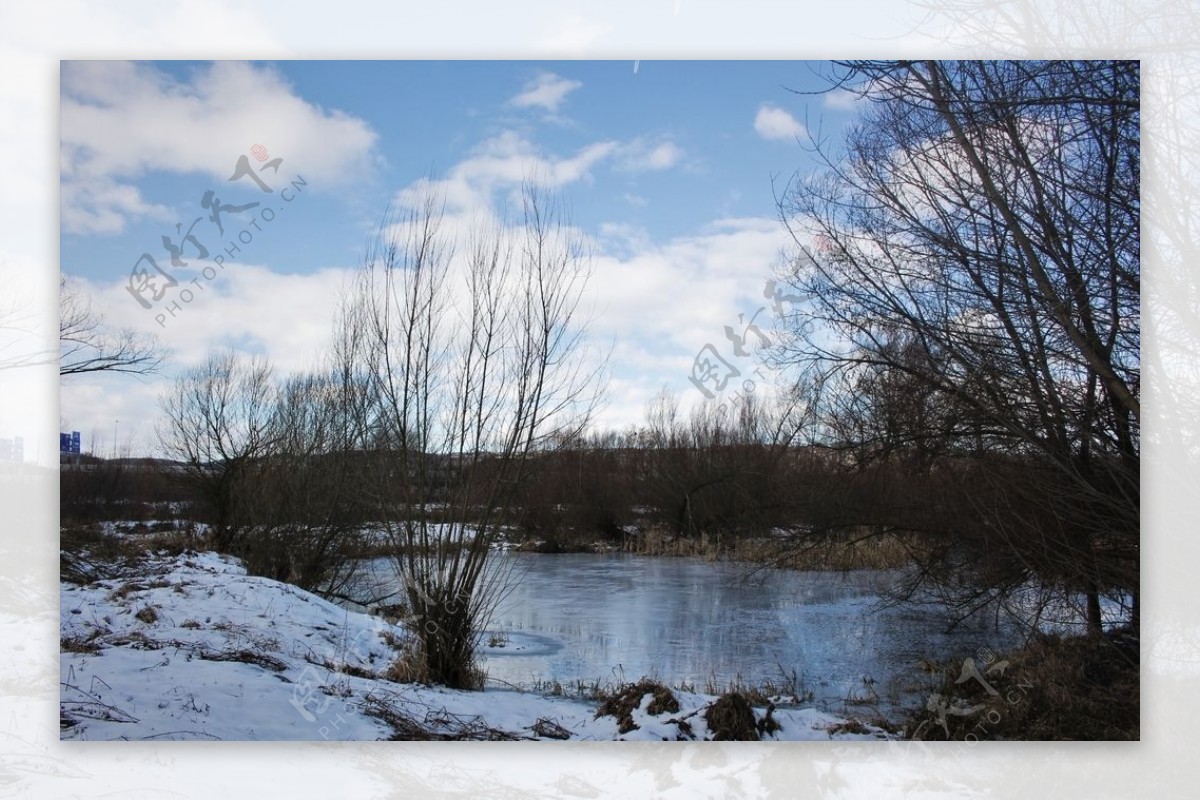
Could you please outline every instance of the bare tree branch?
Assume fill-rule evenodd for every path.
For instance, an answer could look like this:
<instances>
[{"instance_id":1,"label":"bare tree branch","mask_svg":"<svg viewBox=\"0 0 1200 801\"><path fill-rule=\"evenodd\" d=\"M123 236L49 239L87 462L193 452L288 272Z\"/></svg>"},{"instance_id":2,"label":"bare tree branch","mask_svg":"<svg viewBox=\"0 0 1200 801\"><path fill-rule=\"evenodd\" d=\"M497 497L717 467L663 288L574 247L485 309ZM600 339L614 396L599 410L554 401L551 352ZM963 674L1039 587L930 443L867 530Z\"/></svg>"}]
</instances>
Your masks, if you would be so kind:
<instances>
[{"instance_id":1,"label":"bare tree branch","mask_svg":"<svg viewBox=\"0 0 1200 801\"><path fill-rule=\"evenodd\" d=\"M93 311L89 300L68 284L64 276L60 281L60 348L59 371L61 376L100 372L115 372L145 375L156 372L163 361L161 347L155 338L128 328L114 330L105 324L103 316Z\"/></svg>"}]
</instances>

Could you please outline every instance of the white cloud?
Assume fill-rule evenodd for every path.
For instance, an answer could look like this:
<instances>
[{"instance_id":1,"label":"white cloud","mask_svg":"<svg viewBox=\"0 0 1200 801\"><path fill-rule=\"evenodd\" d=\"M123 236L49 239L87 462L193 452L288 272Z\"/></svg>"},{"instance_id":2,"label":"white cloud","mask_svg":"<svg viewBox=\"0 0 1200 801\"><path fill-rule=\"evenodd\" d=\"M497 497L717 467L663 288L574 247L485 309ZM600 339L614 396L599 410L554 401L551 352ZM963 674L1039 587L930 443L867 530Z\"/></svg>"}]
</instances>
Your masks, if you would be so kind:
<instances>
[{"instance_id":1,"label":"white cloud","mask_svg":"<svg viewBox=\"0 0 1200 801\"><path fill-rule=\"evenodd\" d=\"M767 303L761 292L787 236L774 218L735 218L718 220L695 234L657 242L638 226L616 223L604 225L593 243L592 275L582 304L592 317L588 335L594 349L614 345L610 364L618 394L602 416L603 424L621 426L640 421L645 402L665 383L690 397L689 371L696 354L709 342L730 358L724 326L739 326L739 313L748 319ZM314 367L329 341L339 302L354 270L331 267L312 274L290 274L256 264L230 263L172 318L162 327L154 320L161 307L146 312L131 299L121 278L110 283L78 282L110 325L154 332L171 351L170 370L198 364L213 348L228 346L265 356L280 374ZM142 454L154 449L153 422L158 414L156 397L169 384L170 374L139 382L117 384L105 376L82 376L63 383L61 413L75 431L95 432L102 448L111 448L113 419L120 419L120 446ZM447 218L448 235L464 234L482 221L498 224L497 220L465 213ZM757 318L765 330L769 309ZM181 285L189 285L190 277L179 276Z\"/></svg>"},{"instance_id":2,"label":"white cloud","mask_svg":"<svg viewBox=\"0 0 1200 801\"><path fill-rule=\"evenodd\" d=\"M611 256L631 256L654 246L654 242L644 227L633 223L619 222L606 222L599 225L598 240L602 252Z\"/></svg>"},{"instance_id":3,"label":"white cloud","mask_svg":"<svg viewBox=\"0 0 1200 801\"><path fill-rule=\"evenodd\" d=\"M61 125L62 141L63 225L68 232L118 232L130 217L164 215L167 210L143 200L132 182L149 171L201 172L224 181L229 178L238 159L257 144L265 146L269 156L283 158L280 170L306 177L315 187L353 183L368 169L377 135L366 122L338 111L322 109L297 96L283 78L272 69L241 62L219 62L199 68L189 79L180 81L151 65L125 62L63 62Z\"/></svg>"},{"instance_id":4,"label":"white cloud","mask_svg":"<svg viewBox=\"0 0 1200 801\"><path fill-rule=\"evenodd\" d=\"M789 238L775 217L721 218L692 235L657 242L642 228L624 221L602 224L592 240L593 269L585 304L595 315L588 334L595 344L614 343L613 381L627 381L625 397L603 415L606 423L640 421L642 406L666 381L681 391L695 391L686 380L694 357L708 342L728 351L725 325L737 325L740 312L748 319L766 303L761 292ZM588 180L593 170L606 163L613 169L630 169L631 163L646 169L677 164L683 151L671 142L636 140L629 142L597 141L563 157L547 153L516 132L506 131L479 144L470 154L440 177L418 181L398 194L398 205L411 208L430 190L444 199L447 214L442 227L449 235L463 234L482 221L496 224L499 206L515 197L524 181L531 179L550 189ZM624 198L635 206L646 200L632 193ZM632 387L643 386L641 397Z\"/></svg>"},{"instance_id":5,"label":"white cloud","mask_svg":"<svg viewBox=\"0 0 1200 801\"><path fill-rule=\"evenodd\" d=\"M103 284L75 279L77 287L92 300L92 307L114 328L130 327L156 336L171 353L166 373L139 382L127 376L78 376L62 382L61 413L76 431L94 432L106 448L111 447L113 420L120 419L120 445L145 454L154 448L154 422L158 416L157 397L168 385L174 371L198 364L215 348L228 347L264 355L279 374L314 368L329 343L340 298L353 272L349 269L329 268L310 274L289 274L256 264L229 263L213 279L190 285L191 276L177 275L181 286L190 287L193 299L161 325L154 318L165 311L165 304L146 311L132 300L122 279Z\"/></svg>"},{"instance_id":6,"label":"white cloud","mask_svg":"<svg viewBox=\"0 0 1200 801\"><path fill-rule=\"evenodd\" d=\"M749 317L766 302L761 294L788 236L774 218L736 218L716 221L699 233L656 244L628 227L610 226L606 232L611 241L597 257L589 292L593 293L598 317L591 330L594 336L632 343L654 343L648 348L668 371L665 378L674 378L686 386L687 371L695 354L709 342L721 348L729 344L724 337L724 325L736 325L739 312ZM648 387L647 398L659 387ZM658 371L659 381L664 379L664 371ZM614 368L622 367L614 358Z\"/></svg>"},{"instance_id":7,"label":"white cloud","mask_svg":"<svg viewBox=\"0 0 1200 801\"><path fill-rule=\"evenodd\" d=\"M605 415L609 423L639 421L644 403L665 381L686 392L688 371L695 354L708 343L724 344L724 328L763 305L762 287L787 236L774 218L721 219L692 235L658 242L636 224L614 223L602 226L589 248L594 255L592 278L584 304L595 315L589 337L597 348L614 342L613 368L620 371L622 397ZM266 356L280 373L307 368L328 342L337 303L352 271L332 268L309 275L292 275L254 264L230 264L163 328L128 296L123 279L85 287L113 325L130 325L159 334L171 351L173 368L199 363L212 348L229 346ZM670 168L682 160L684 150L670 140L639 138L626 142L594 141L565 154L548 152L514 130L483 140L444 174L417 181L397 194L399 205L411 207L428 191L439 193L446 205L445 232L459 243L479 225L514 225L501 219L501 208L519 194L522 183L531 181L550 190L588 182L596 168L653 170ZM111 419L150 421L157 414L153 399L158 389L123 394L105 390L104 379L77 379L62 395L62 412L78 430L110 431ZM156 213L138 194L121 194L115 182L113 203L129 213ZM134 449L144 452L154 445L147 423L138 432L122 423L122 445L131 438ZM108 90L81 81L79 93L93 97ZM166 385L162 378L149 382L157 389ZM95 216L93 226L111 224ZM646 202L630 194L630 203Z\"/></svg>"},{"instance_id":8,"label":"white cloud","mask_svg":"<svg viewBox=\"0 0 1200 801\"><path fill-rule=\"evenodd\" d=\"M157 334L172 351L173 363L187 365L199 363L212 348L242 342L265 354L280 370L290 371L310 368L329 341L337 305L351 275L351 269L328 268L307 274L284 273L259 264L227 263L214 279L201 281L197 290L189 277L179 276L181 287L192 287L194 299L183 307L176 317L167 317L164 326L155 321L156 311L144 310L133 301L126 289L124 280L91 290L107 307L107 316L114 324L129 325Z\"/></svg>"},{"instance_id":9,"label":"white cloud","mask_svg":"<svg viewBox=\"0 0 1200 801\"><path fill-rule=\"evenodd\" d=\"M104 176L88 175L69 179L64 176L61 198L61 219L63 230L74 233L118 233L123 230L126 219L146 217L163 221L172 221L172 214L166 206L146 202L137 187L127 184L119 184Z\"/></svg>"},{"instance_id":10,"label":"white cloud","mask_svg":"<svg viewBox=\"0 0 1200 801\"><path fill-rule=\"evenodd\" d=\"M442 198L451 212L490 210L497 191L518 189L526 180L548 188L559 188L588 178L592 168L615 153L620 146L616 141L600 141L584 146L571 156L559 157L542 153L532 142L513 131L506 131L481 143L463 160L450 169L443 178L418 181L398 193L398 202L405 207L414 207L430 190Z\"/></svg>"},{"instance_id":11,"label":"white cloud","mask_svg":"<svg viewBox=\"0 0 1200 801\"><path fill-rule=\"evenodd\" d=\"M397 203L403 208L415 208L431 193L443 200L449 213L490 213L498 201L511 200L522 184L529 182L545 188L558 189L576 183L590 181L593 170L606 162L614 169L630 172L656 171L668 169L678 164L685 152L670 140L651 144L639 138L623 143L611 140L602 140L585 145L570 155L561 156L545 152L529 139L514 131L507 130L482 142L471 150L467 157L449 169L443 177L420 179L397 193ZM646 198L633 194L625 194L625 200L634 205L646 205Z\"/></svg>"},{"instance_id":12,"label":"white cloud","mask_svg":"<svg viewBox=\"0 0 1200 801\"><path fill-rule=\"evenodd\" d=\"M582 83L576 80L564 78L553 73L544 72L525 85L522 92L509 100L508 104L521 108L540 108L552 114L557 113L558 109L569 93L582 87Z\"/></svg>"},{"instance_id":13,"label":"white cloud","mask_svg":"<svg viewBox=\"0 0 1200 801\"><path fill-rule=\"evenodd\" d=\"M664 141L654 145L649 144L640 139L636 139L620 148L620 168L632 172L665 170L675 166L684 156L684 150L671 141Z\"/></svg>"},{"instance_id":14,"label":"white cloud","mask_svg":"<svg viewBox=\"0 0 1200 801\"><path fill-rule=\"evenodd\" d=\"M836 89L825 93L823 103L825 107L843 111L847 111L853 109L855 105L861 98L861 94L844 89Z\"/></svg>"},{"instance_id":15,"label":"white cloud","mask_svg":"<svg viewBox=\"0 0 1200 801\"><path fill-rule=\"evenodd\" d=\"M791 140L805 135L806 131L805 127L788 112L778 107L765 104L757 112L754 123L755 131L764 138L772 140Z\"/></svg>"}]
</instances>

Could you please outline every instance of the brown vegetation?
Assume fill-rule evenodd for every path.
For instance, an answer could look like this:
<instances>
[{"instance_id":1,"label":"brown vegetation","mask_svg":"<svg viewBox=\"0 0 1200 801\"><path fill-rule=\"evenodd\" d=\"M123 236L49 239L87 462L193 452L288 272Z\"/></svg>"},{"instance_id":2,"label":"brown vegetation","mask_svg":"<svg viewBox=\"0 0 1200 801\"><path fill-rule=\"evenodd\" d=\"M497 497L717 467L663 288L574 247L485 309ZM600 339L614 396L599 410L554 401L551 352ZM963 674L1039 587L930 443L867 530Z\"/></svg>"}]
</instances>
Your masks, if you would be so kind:
<instances>
[{"instance_id":1,"label":"brown vegetation","mask_svg":"<svg viewBox=\"0 0 1200 801\"><path fill-rule=\"evenodd\" d=\"M747 699L739 693L731 692L720 697L705 710L704 716L714 740L759 741L759 729L753 709Z\"/></svg>"},{"instance_id":2,"label":"brown vegetation","mask_svg":"<svg viewBox=\"0 0 1200 801\"><path fill-rule=\"evenodd\" d=\"M1048 740L1136 740L1140 738L1138 641L1126 631L1102 637L1040 637L1022 650L997 657L990 666L976 665L983 679L966 679L963 662L945 666L938 694L928 708L909 717L906 727L914 739L947 740L979 739Z\"/></svg>"},{"instance_id":3,"label":"brown vegetation","mask_svg":"<svg viewBox=\"0 0 1200 801\"><path fill-rule=\"evenodd\" d=\"M657 715L667 712L675 713L680 710L679 702L670 689L661 683L646 678L641 681L618 688L613 694L605 698L597 710L595 717L611 716L617 719L619 733L624 734L639 728L632 718L633 711L640 709L646 695L652 696L646 710L649 715Z\"/></svg>"}]
</instances>

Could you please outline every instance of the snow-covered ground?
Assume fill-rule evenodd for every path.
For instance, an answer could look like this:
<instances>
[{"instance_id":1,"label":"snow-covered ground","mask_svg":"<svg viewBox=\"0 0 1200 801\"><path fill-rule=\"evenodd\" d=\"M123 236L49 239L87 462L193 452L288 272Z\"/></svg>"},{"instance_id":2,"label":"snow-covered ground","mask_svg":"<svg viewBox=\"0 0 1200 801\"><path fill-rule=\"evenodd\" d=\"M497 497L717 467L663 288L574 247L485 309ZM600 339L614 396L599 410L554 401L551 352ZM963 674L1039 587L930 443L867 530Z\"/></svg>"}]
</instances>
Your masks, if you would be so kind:
<instances>
[{"instance_id":1,"label":"snow-covered ground","mask_svg":"<svg viewBox=\"0 0 1200 801\"><path fill-rule=\"evenodd\" d=\"M348 611L292 586L247 574L235 560L212 553L187 552L174 556L149 556L129 574L79 585L61 584L61 738L98 740L369 740L401 736L605 740L710 739L704 712L716 699L712 696L675 690L679 711L649 714L653 696L647 693L631 716L636 728L621 734L615 716L597 716L597 702L502 690L467 692L393 682L383 678L407 633L375 617ZM841 728L847 721L819 710L780 708L772 715L781 728L765 737L782 740L877 739L887 735L870 727ZM767 710L754 711L760 721Z\"/></svg>"}]
</instances>

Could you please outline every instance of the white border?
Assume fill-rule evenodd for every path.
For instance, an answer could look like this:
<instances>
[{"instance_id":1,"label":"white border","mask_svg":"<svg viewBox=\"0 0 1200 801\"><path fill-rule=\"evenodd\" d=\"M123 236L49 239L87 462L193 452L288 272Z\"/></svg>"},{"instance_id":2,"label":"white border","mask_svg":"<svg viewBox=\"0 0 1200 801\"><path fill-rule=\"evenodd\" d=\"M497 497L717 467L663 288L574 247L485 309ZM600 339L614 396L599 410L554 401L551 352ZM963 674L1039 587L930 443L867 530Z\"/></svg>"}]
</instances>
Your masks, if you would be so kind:
<instances>
[{"instance_id":1,"label":"white border","mask_svg":"<svg viewBox=\"0 0 1200 801\"><path fill-rule=\"evenodd\" d=\"M1143 59L1146 300L1145 541L1142 742L1059 744L730 744L479 744L59 743L57 727L57 474L0 480L0 794L24 796L403 797L918 796L938 795L1115 797L1193 795L1200 789L1200 764L1190 747L1198 704L1192 681L1200 666L1200 595L1192 590L1200 539L1195 422L1200 419L1200 331L1195 182L1197 176L1200 18L1186 0L1161 2L966 0L943 6L866 0L816 7L806 3L661 1L655 2L409 4L344 0L334 4L200 2L71 2L0 3L0 146L7 175L0 176L0 278L36 308L44 334L54 332L57 252L57 104L59 58L800 58L903 55L1139 57ZM0 392L20 401L32 427L54 431L58 377L47 371L0 375Z\"/></svg>"}]
</instances>

